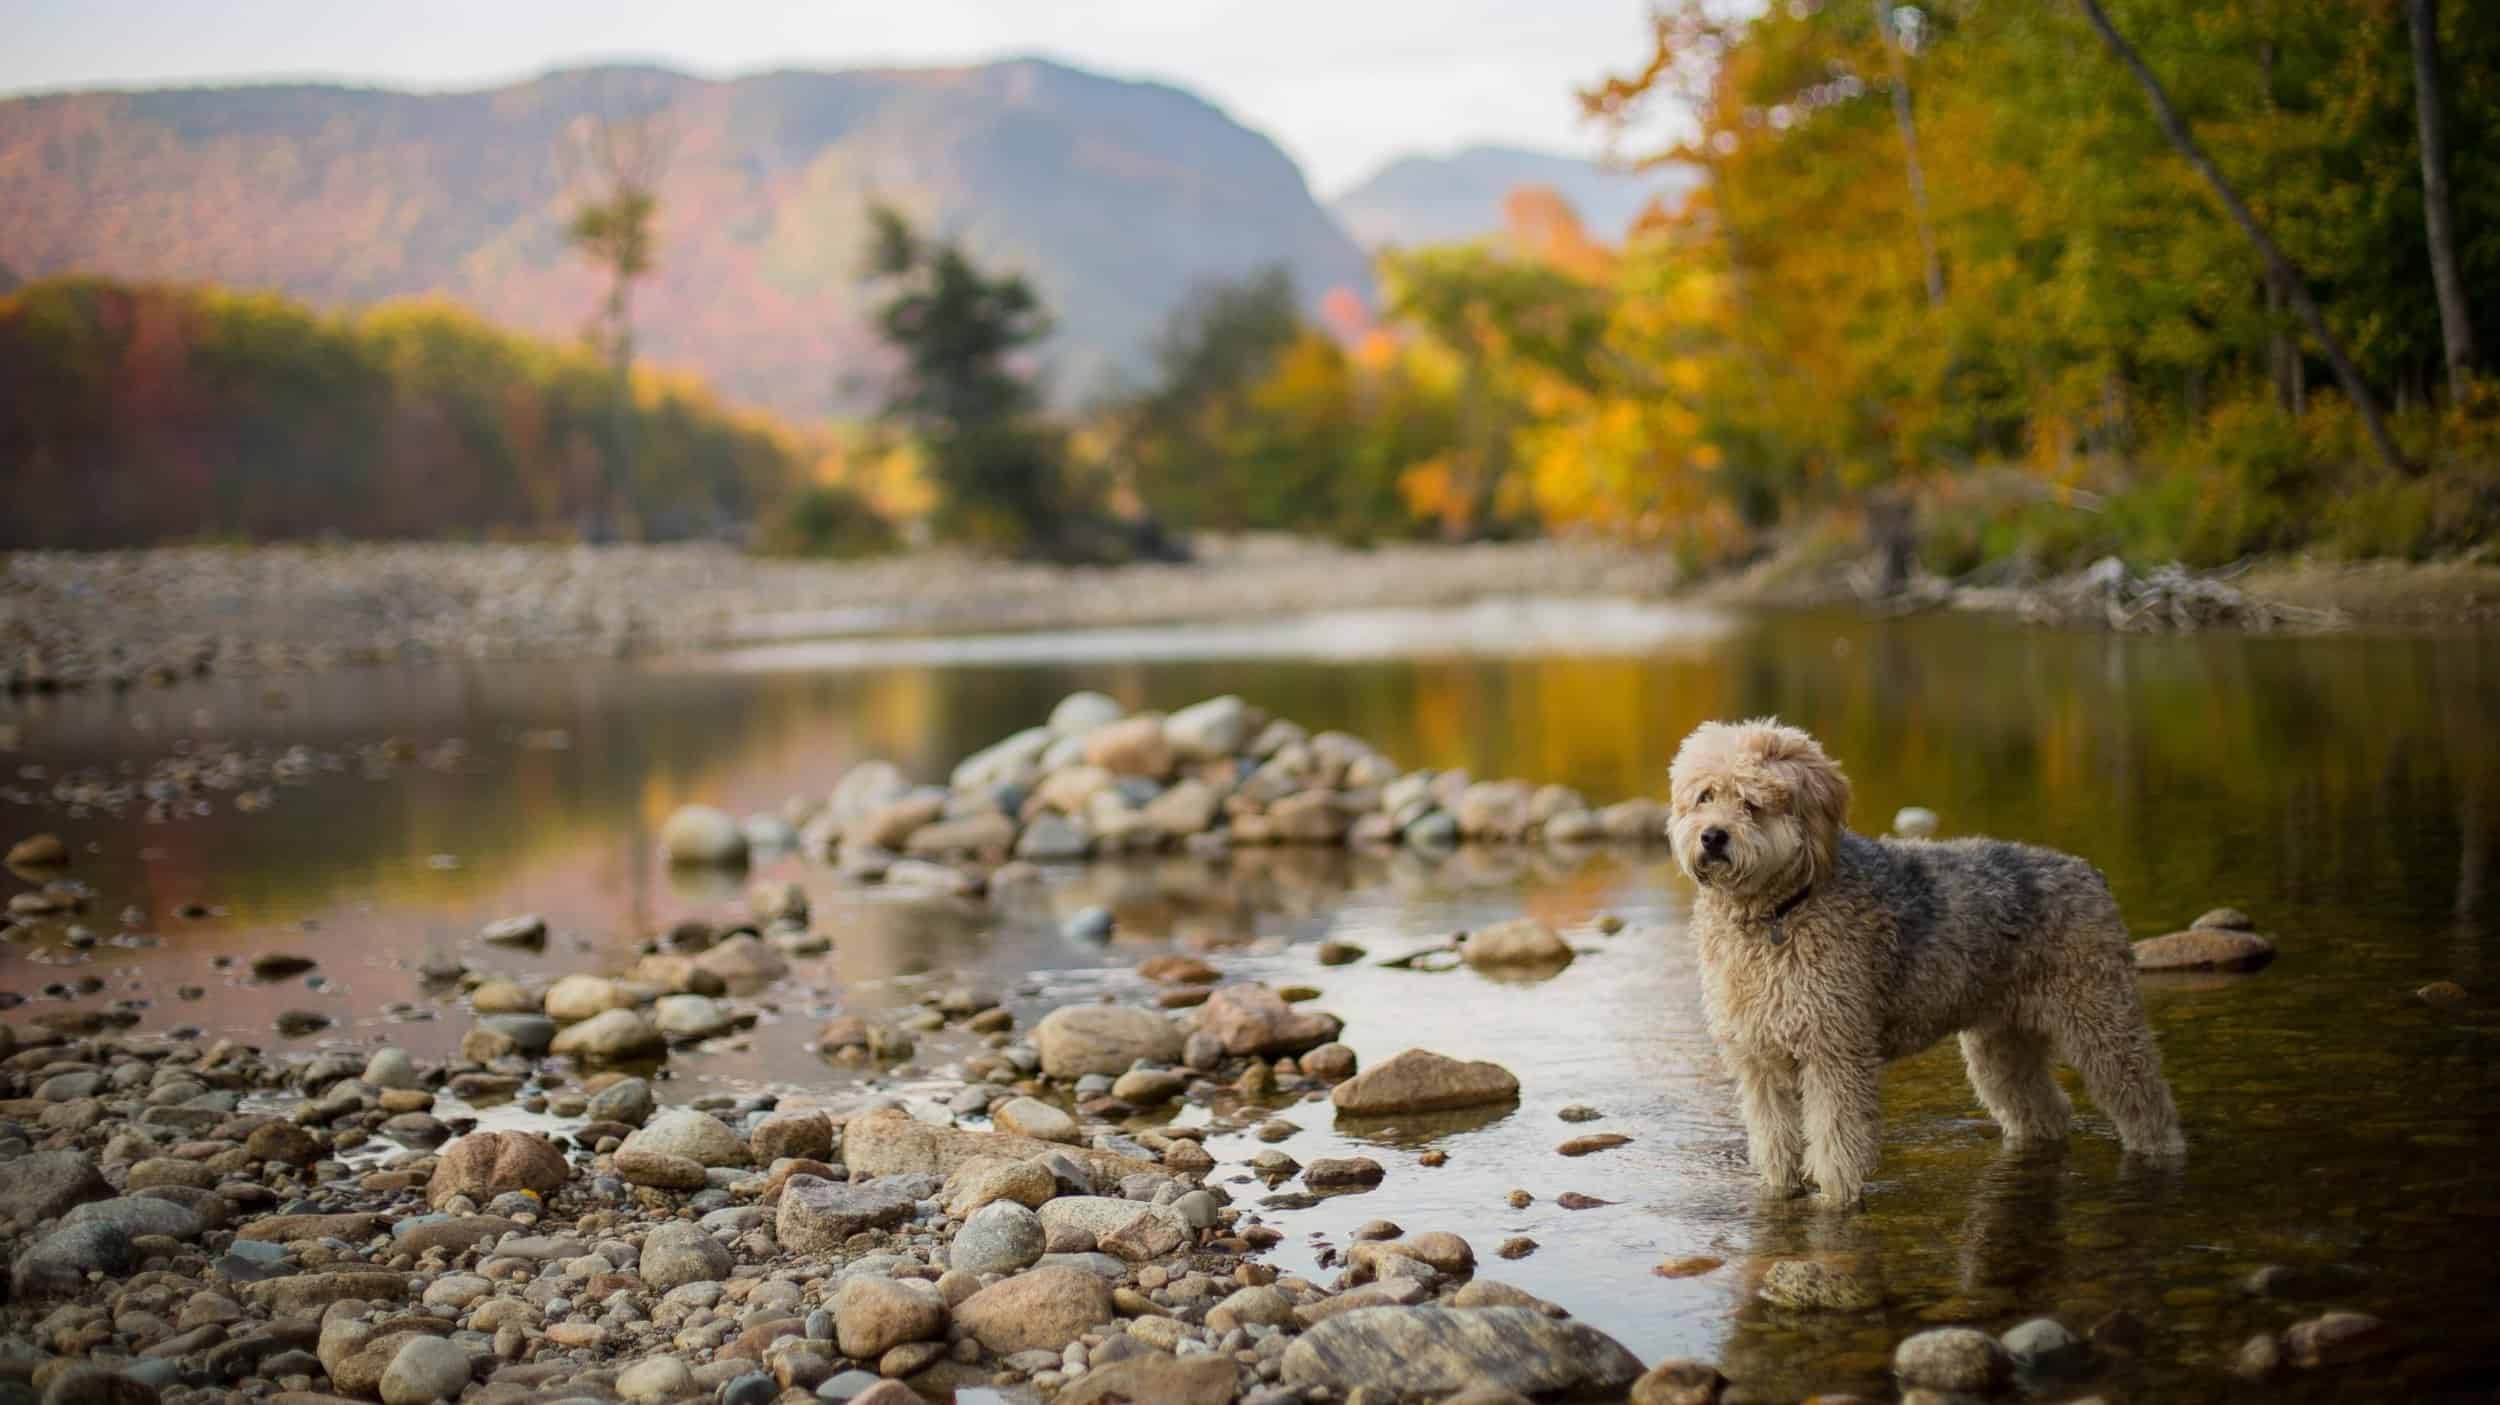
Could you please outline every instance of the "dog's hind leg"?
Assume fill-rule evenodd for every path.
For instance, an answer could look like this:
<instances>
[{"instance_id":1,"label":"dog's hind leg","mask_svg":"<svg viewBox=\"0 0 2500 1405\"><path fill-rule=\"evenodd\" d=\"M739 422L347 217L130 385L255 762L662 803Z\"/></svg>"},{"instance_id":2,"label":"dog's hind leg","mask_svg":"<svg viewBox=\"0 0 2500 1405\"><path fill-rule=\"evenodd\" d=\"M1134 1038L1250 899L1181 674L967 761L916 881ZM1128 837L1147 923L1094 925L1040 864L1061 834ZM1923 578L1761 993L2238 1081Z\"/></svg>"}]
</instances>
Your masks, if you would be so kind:
<instances>
[{"instance_id":1,"label":"dog's hind leg","mask_svg":"<svg viewBox=\"0 0 2500 1405\"><path fill-rule=\"evenodd\" d=\"M1789 1197L1801 1192L1805 1141L1799 1104L1800 1097L1796 1069L1790 1064L1765 1057L1740 1057L1731 1060L1739 1086L1750 1163L1770 1193Z\"/></svg>"},{"instance_id":2,"label":"dog's hind leg","mask_svg":"<svg viewBox=\"0 0 2500 1405\"><path fill-rule=\"evenodd\" d=\"M2051 1066L2048 1038L2036 1032L2001 1025L1961 1032L1960 1043L1972 1085L1980 1100L2001 1129L2008 1148L2057 1142L2066 1136L2072 1116L2071 1103L2057 1084Z\"/></svg>"},{"instance_id":3,"label":"dog's hind leg","mask_svg":"<svg viewBox=\"0 0 2500 1405\"><path fill-rule=\"evenodd\" d=\"M2108 971L2097 986L2071 992L2072 998L2058 1013L2054 1037L2060 1057L2078 1071L2094 1104L2114 1122L2124 1146L2130 1153L2166 1157L2181 1155L2186 1147L2177 1112L2162 1072L2158 1048L2146 1019L2132 965Z\"/></svg>"}]
</instances>

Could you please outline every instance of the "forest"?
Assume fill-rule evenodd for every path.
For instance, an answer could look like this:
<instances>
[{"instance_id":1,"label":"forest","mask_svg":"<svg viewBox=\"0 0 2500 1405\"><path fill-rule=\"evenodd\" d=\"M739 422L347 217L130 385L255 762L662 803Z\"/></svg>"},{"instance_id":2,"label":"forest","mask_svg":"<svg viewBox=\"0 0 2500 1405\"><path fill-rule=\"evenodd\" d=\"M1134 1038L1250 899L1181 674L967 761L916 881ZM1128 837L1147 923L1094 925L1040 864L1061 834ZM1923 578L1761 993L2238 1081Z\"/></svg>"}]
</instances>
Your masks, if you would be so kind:
<instances>
[{"instance_id":1,"label":"forest","mask_svg":"<svg viewBox=\"0 0 2500 1405\"><path fill-rule=\"evenodd\" d=\"M853 262L893 287L879 320L899 382L880 422L797 424L740 408L605 346L532 342L424 300L326 316L269 294L56 277L0 295L0 448L17 490L2 544L87 546L184 539L501 535L663 539L717 534L802 551L876 549L903 517L987 547L1100 557L1151 548L1167 532L1278 528L1356 541L1592 531L1657 545L1699 568L1752 558L1783 534L1858 539L1862 523L1903 523L1929 571L2060 570L2103 554L2213 565L2272 550L2416 557L2470 546L2500 522L2500 401L2474 341L2500 327L2500 12L2421 0L2110 0L2105 13L2177 110L2175 134L2095 24L2101 5L1794 1L1734 21L1701 4L1660 9L1651 42L1579 95L1593 122L1618 128L1626 159L1682 163L1703 176L1689 199L1604 242L1549 190L1514 191L1497 239L1381 252L1378 299L1297 287L1282 270L1198 288L1153 342L1147 373L1068 412L1029 392L1051 317L1022 279L893 219ZM1635 150L1657 111L1688 113L1684 139ZM2218 180L2281 256L2272 260L2218 194Z\"/></svg>"}]
</instances>

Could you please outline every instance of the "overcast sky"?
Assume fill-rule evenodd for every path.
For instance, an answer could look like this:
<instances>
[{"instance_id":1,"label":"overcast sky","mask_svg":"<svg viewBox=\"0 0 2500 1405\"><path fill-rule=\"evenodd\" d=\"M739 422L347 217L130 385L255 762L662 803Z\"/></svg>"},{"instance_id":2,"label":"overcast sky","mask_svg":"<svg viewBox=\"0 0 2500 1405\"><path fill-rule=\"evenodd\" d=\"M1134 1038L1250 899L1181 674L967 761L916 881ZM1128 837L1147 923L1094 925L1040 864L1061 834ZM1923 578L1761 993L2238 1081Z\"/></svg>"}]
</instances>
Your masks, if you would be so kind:
<instances>
[{"instance_id":1,"label":"overcast sky","mask_svg":"<svg viewBox=\"0 0 2500 1405\"><path fill-rule=\"evenodd\" d=\"M1392 156L1490 141L1596 156L1603 137L1578 120L1572 90L1612 68L1636 65L1646 44L1643 0L859 0L75 0L0 0L0 91L314 77L432 88L474 86L584 62L634 58L718 77L768 67L951 63L1037 53L1117 75L1160 78L1195 90L1283 144L1322 195L1333 195Z\"/></svg>"}]
</instances>

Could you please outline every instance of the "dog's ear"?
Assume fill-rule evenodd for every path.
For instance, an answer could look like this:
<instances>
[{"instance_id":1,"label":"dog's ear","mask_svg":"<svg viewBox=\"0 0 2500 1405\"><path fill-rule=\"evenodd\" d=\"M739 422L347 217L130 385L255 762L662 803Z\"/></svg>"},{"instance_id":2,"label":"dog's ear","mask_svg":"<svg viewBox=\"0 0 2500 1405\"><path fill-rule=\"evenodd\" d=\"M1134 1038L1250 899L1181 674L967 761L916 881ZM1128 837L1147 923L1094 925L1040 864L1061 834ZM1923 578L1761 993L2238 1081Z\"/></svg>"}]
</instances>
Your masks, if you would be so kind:
<instances>
[{"instance_id":1,"label":"dog's ear","mask_svg":"<svg viewBox=\"0 0 2500 1405\"><path fill-rule=\"evenodd\" d=\"M1809 733L1770 721L1765 728L1764 759L1780 767L1795 810L1805 827L1816 877L1829 872L1846 819L1852 790L1845 774Z\"/></svg>"}]
</instances>

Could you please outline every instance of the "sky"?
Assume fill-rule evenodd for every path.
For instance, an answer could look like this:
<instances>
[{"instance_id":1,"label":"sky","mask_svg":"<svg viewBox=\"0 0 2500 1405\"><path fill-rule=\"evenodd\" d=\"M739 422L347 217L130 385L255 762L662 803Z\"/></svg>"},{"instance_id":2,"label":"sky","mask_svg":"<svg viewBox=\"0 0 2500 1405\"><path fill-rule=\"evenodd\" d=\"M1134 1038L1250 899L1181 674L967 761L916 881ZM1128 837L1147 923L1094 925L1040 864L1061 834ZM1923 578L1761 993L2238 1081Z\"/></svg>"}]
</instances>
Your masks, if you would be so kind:
<instances>
[{"instance_id":1,"label":"sky","mask_svg":"<svg viewBox=\"0 0 2500 1405\"><path fill-rule=\"evenodd\" d=\"M640 60L716 77L768 68L943 64L1035 53L1117 76L1161 79L1192 89L1281 143L1322 197L1335 195L1395 156L1493 142L1591 156L1602 154L1605 135L1579 120L1573 89L1644 57L1646 0L871 0L253 0L0 0L0 92L311 78L422 88L474 87L586 62Z\"/></svg>"}]
</instances>

